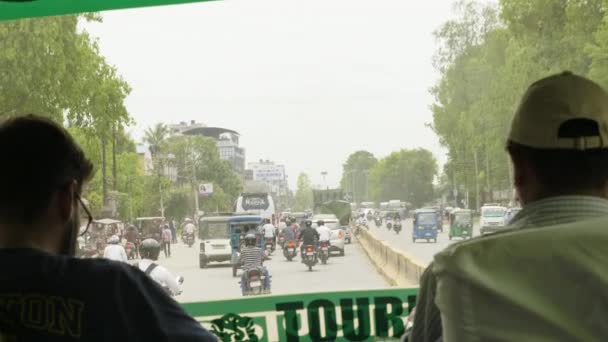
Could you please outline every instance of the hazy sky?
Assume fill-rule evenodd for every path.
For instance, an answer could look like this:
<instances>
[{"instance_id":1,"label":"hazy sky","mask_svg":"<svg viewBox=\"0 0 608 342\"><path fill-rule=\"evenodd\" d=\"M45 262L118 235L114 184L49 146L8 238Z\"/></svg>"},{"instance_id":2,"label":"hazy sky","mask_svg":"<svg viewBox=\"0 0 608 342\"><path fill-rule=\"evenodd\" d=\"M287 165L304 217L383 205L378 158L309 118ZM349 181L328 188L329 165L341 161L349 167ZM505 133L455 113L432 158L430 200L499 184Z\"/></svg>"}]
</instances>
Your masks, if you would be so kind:
<instances>
[{"instance_id":1,"label":"hazy sky","mask_svg":"<svg viewBox=\"0 0 608 342\"><path fill-rule=\"evenodd\" d=\"M363 148L381 157L401 148L429 148L442 163L446 152L440 148L437 137L425 124L432 121L430 88L439 77L431 65L436 45L432 32L451 15L452 0L237 0L141 9L104 12L102 24L87 24L86 29L99 39L101 51L133 88L126 105L138 124L131 131L138 140L145 129L157 122L170 123L193 120L209 125L233 129L241 133L248 160L269 159L285 165L293 188L299 171L308 173L315 184L322 184L321 170L328 171L327 180L330 186L337 184L341 176L342 165L350 153Z\"/></svg>"}]
</instances>

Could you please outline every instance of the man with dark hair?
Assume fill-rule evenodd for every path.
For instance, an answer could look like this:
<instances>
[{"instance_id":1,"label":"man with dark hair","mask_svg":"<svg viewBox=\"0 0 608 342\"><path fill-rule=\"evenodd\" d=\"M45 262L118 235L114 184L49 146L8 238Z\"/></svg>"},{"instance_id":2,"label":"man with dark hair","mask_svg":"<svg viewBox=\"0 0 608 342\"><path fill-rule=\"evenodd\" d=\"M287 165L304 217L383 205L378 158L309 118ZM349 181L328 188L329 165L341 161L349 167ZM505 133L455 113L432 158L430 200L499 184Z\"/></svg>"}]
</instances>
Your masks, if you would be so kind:
<instances>
[{"instance_id":1,"label":"man with dark hair","mask_svg":"<svg viewBox=\"0 0 608 342\"><path fill-rule=\"evenodd\" d=\"M0 266L3 270L0 285L0 311L0 339L31 341L72 341L76 339L87 341L215 341L216 339L183 311L164 291L142 272L126 264L100 259L78 259L73 257L79 230L79 212L81 207L89 216L88 228L92 219L81 198L84 184L92 176L93 166L66 131L54 122L37 116L30 115L8 119L0 123L0 219Z\"/></svg>"},{"instance_id":2,"label":"man with dark hair","mask_svg":"<svg viewBox=\"0 0 608 342\"><path fill-rule=\"evenodd\" d=\"M497 234L509 234L515 230L537 228L589 221L608 216L608 93L594 82L569 72L563 72L540 80L532 84L525 94L513 119L507 143L507 150L514 166L514 183L523 209L514 217L506 230ZM435 261L426 269L421 278L414 324L410 340L436 342L442 335L441 314L436 302L437 276L450 267L449 261L455 250L473 250L485 238L452 245L435 256ZM484 305L480 303L478 308L460 308L468 313L474 309L478 318ZM478 331L482 327L467 326L468 332ZM495 236L497 243L508 235ZM504 282L502 290L509 291L509 284ZM560 286L554 282L548 280L548 285ZM487 280L493 277L489 274L483 274ZM545 306L546 313L552 311ZM516 269L521 265L512 265ZM518 291L515 285L513 291Z\"/></svg>"}]
</instances>

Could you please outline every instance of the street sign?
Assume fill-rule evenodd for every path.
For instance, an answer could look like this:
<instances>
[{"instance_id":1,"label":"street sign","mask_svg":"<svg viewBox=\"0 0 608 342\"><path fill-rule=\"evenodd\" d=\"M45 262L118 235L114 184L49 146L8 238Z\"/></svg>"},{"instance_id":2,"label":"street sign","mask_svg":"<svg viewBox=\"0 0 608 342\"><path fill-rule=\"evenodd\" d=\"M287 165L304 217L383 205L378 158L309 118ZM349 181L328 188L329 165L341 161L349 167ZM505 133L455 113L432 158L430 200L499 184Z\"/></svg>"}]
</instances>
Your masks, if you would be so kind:
<instances>
[{"instance_id":1,"label":"street sign","mask_svg":"<svg viewBox=\"0 0 608 342\"><path fill-rule=\"evenodd\" d=\"M213 184L211 183L202 183L204 184L199 184L199 195L203 197L211 197L213 194Z\"/></svg>"}]
</instances>

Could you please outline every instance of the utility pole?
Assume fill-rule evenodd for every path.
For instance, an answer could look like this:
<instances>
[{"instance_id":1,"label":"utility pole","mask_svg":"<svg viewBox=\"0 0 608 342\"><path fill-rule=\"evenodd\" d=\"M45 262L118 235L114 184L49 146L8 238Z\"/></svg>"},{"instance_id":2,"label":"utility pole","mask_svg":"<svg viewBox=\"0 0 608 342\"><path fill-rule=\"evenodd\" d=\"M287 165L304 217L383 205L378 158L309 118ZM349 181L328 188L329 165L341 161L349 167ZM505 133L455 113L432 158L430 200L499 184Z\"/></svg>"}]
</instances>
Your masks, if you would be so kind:
<instances>
[{"instance_id":1,"label":"utility pole","mask_svg":"<svg viewBox=\"0 0 608 342\"><path fill-rule=\"evenodd\" d=\"M328 188L326 180L326 177L328 173L327 171L322 171L321 174L323 177L324 185L327 190Z\"/></svg>"},{"instance_id":2,"label":"utility pole","mask_svg":"<svg viewBox=\"0 0 608 342\"><path fill-rule=\"evenodd\" d=\"M369 170L363 170L363 174L365 175L365 200L368 201L369 201L369 190L368 192L369 186Z\"/></svg>"}]
</instances>

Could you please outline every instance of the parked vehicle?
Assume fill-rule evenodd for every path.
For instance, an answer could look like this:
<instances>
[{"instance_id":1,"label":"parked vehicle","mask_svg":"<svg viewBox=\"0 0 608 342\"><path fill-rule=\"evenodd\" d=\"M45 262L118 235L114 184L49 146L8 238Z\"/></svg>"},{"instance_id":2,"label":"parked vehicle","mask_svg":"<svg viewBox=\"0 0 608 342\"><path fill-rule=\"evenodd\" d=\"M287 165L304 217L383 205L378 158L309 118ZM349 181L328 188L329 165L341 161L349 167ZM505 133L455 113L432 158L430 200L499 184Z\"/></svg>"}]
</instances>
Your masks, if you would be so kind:
<instances>
[{"instance_id":1,"label":"parked vehicle","mask_svg":"<svg viewBox=\"0 0 608 342\"><path fill-rule=\"evenodd\" d=\"M419 209L414 212L414 217L412 235L412 241L415 242L419 239L423 239L428 242L432 240L435 244L437 241L438 219L436 211L432 209Z\"/></svg>"},{"instance_id":2,"label":"parked vehicle","mask_svg":"<svg viewBox=\"0 0 608 342\"><path fill-rule=\"evenodd\" d=\"M198 237L200 242L199 245L199 268L206 268L210 262L221 262L230 261L232 256L232 250L230 242L229 225L228 223L230 218L229 214L224 216L217 216L203 217L199 220Z\"/></svg>"}]
</instances>

